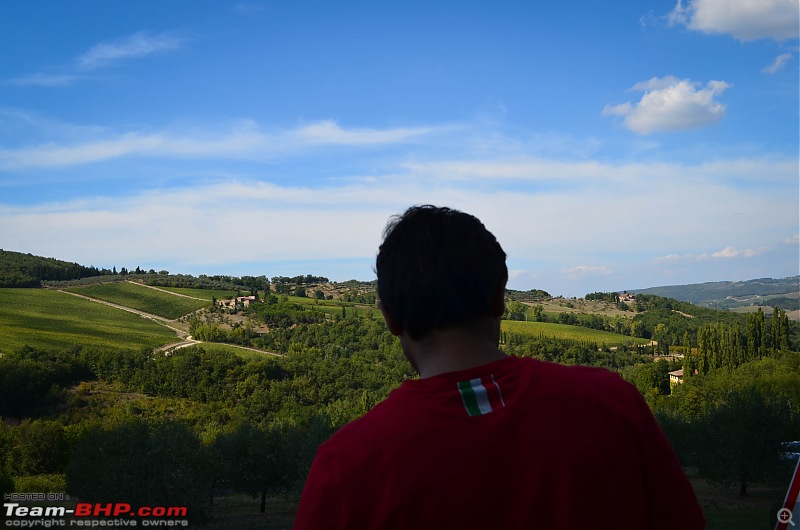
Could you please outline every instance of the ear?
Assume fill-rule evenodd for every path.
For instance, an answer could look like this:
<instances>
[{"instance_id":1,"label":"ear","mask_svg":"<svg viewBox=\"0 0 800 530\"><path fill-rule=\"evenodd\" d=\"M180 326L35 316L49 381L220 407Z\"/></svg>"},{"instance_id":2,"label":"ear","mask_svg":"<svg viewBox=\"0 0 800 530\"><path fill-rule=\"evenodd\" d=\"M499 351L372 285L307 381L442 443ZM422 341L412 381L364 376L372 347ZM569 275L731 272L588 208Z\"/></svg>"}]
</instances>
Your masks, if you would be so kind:
<instances>
[{"instance_id":1,"label":"ear","mask_svg":"<svg viewBox=\"0 0 800 530\"><path fill-rule=\"evenodd\" d=\"M382 301L378 300L377 305L381 312L389 330L394 336L399 336L402 334L402 330L392 315L388 311Z\"/></svg>"}]
</instances>

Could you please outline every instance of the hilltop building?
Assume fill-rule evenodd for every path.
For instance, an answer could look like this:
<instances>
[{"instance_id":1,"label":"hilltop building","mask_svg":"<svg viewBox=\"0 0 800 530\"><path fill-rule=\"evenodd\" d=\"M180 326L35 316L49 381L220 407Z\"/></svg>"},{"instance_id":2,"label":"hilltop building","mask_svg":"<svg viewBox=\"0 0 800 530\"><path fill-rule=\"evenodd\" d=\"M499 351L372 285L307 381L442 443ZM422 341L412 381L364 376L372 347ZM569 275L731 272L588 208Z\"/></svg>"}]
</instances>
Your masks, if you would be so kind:
<instances>
[{"instance_id":1,"label":"hilltop building","mask_svg":"<svg viewBox=\"0 0 800 530\"><path fill-rule=\"evenodd\" d=\"M218 300L216 304L224 308L228 308L232 309L238 306L245 307L245 308L249 306L251 302L257 301L256 296L242 296L231 299L223 300Z\"/></svg>"}]
</instances>

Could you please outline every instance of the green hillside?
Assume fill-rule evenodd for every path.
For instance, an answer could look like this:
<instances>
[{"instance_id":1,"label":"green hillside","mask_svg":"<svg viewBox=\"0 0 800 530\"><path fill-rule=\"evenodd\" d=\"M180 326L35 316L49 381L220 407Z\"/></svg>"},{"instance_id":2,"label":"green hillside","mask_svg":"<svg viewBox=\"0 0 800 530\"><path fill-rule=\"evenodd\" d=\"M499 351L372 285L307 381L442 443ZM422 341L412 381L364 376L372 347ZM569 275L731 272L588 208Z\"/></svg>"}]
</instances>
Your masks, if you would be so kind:
<instances>
[{"instance_id":1,"label":"green hillside","mask_svg":"<svg viewBox=\"0 0 800 530\"><path fill-rule=\"evenodd\" d=\"M595 342L609 346L624 345L633 343L638 344L647 344L649 340L578 326L544 322L509 321L504 319L501 323L501 331L509 333L517 333L532 336L541 336L567 340Z\"/></svg>"},{"instance_id":2,"label":"green hillside","mask_svg":"<svg viewBox=\"0 0 800 530\"><path fill-rule=\"evenodd\" d=\"M0 249L0 287L39 287L42 281L58 281L71 280L100 275L104 272L94 267L89 267L52 258L48 258Z\"/></svg>"},{"instance_id":3,"label":"green hillside","mask_svg":"<svg viewBox=\"0 0 800 530\"><path fill-rule=\"evenodd\" d=\"M176 340L176 332L135 314L53 290L11 288L0 291L0 352L5 352L25 346L62 349L77 345L101 347L116 351L139 351L164 345Z\"/></svg>"},{"instance_id":4,"label":"green hillside","mask_svg":"<svg viewBox=\"0 0 800 530\"><path fill-rule=\"evenodd\" d=\"M763 278L744 281L724 281L695 284L654 287L645 289L627 290L631 293L650 294L692 303L699 306L721 309L730 309L738 307L755 305L760 306L768 306L777 305L783 309L790 310L797 310L800 306L800 275L781 279Z\"/></svg>"},{"instance_id":5,"label":"green hillside","mask_svg":"<svg viewBox=\"0 0 800 530\"><path fill-rule=\"evenodd\" d=\"M186 288L182 287L159 287L159 289L194 298L204 299L210 302L215 298L219 300L233 298L237 293L233 290L210 289Z\"/></svg>"},{"instance_id":6,"label":"green hillside","mask_svg":"<svg viewBox=\"0 0 800 530\"><path fill-rule=\"evenodd\" d=\"M169 319L176 319L210 305L210 299L206 301L170 293L160 289L156 289L132 282L113 282L66 289L67 291L106 301Z\"/></svg>"}]
</instances>

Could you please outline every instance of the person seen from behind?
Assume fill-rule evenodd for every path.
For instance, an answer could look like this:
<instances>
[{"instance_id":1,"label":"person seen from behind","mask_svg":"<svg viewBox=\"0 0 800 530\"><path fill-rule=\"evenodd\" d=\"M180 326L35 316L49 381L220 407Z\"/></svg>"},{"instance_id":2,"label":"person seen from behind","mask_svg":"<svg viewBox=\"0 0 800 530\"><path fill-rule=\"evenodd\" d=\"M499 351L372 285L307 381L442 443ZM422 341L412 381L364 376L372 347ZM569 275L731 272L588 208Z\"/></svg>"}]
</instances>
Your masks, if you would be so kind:
<instances>
[{"instance_id":1,"label":"person seen from behind","mask_svg":"<svg viewBox=\"0 0 800 530\"><path fill-rule=\"evenodd\" d=\"M304 488L295 522L295 529L446 529L672 529L691 530L704 528L705 520L691 486L675 454L639 392L613 372L599 368L563 365L508 355L498 348L507 277L506 255L497 240L476 217L456 210L428 205L413 207L388 222L376 261L379 305L390 332L398 337L405 355L420 377L405 382L365 415L345 426L319 448Z\"/></svg>"}]
</instances>

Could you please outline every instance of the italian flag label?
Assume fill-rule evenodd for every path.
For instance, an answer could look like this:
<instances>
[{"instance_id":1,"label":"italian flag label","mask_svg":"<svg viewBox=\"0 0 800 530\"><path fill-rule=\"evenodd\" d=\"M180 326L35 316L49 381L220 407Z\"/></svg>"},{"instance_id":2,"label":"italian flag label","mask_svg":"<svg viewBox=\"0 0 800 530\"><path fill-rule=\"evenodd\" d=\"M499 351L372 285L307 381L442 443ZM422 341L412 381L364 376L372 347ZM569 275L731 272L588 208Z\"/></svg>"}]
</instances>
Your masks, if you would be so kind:
<instances>
[{"instance_id":1,"label":"italian flag label","mask_svg":"<svg viewBox=\"0 0 800 530\"><path fill-rule=\"evenodd\" d=\"M458 382L458 388L465 408L469 416L476 416L488 414L494 410L505 406L501 391L499 386L492 375L479 378Z\"/></svg>"}]
</instances>

